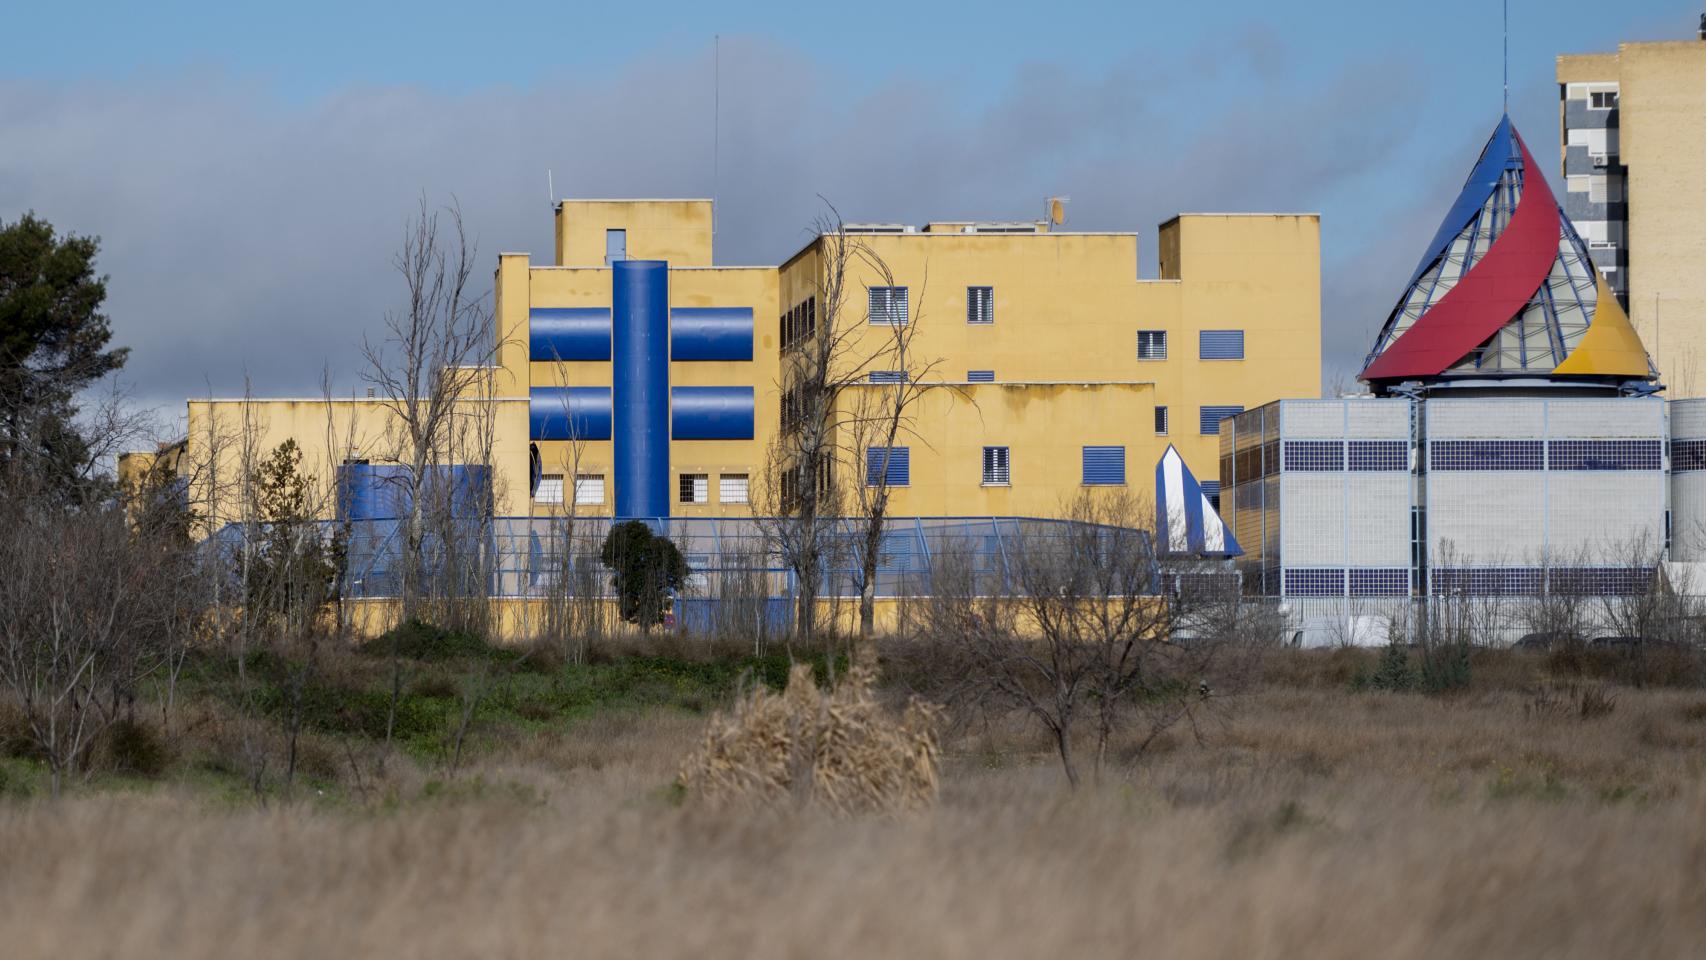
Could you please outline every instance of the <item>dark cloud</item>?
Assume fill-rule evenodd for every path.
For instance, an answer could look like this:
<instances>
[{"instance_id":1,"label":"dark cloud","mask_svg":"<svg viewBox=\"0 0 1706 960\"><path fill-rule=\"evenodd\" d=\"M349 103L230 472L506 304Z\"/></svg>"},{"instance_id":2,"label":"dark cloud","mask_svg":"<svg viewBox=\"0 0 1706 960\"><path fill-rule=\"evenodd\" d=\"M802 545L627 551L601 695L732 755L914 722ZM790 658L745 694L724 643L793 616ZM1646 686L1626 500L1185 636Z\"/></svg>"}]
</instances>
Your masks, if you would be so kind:
<instances>
[{"instance_id":1,"label":"dark cloud","mask_svg":"<svg viewBox=\"0 0 1706 960\"><path fill-rule=\"evenodd\" d=\"M852 220L1036 216L1046 195L1069 194L1073 229L1142 229L1151 262L1154 224L1180 210L1306 210L1324 213L1328 364L1361 357L1370 310L1383 314L1436 209L1394 207L1377 178L1416 143L1412 118L1423 102L1423 71L1399 54L1307 78L1269 33L1251 27L1212 70L1187 69L1204 51L1185 51L1173 62L1130 60L1095 73L1046 62L982 71L954 90L903 75L873 83L835 74L798 51L759 41L723 40L721 152L713 186L711 59L659 54L602 76L567 72L532 86L451 94L414 87L353 88L309 103L285 102L250 79L217 72L138 77L119 85L0 81L0 217L34 209L65 229L101 234L117 340L134 348L126 375L144 400L174 405L184 395L240 392L246 370L259 394L312 393L325 362L345 387L355 384L354 345L398 298L390 260L417 197L458 198L488 264L499 250L552 251L545 170L552 169L560 196L719 196L719 263L775 263L798 247L823 195ZM1411 230L1370 229L1369 208L1383 203Z\"/></svg>"}]
</instances>

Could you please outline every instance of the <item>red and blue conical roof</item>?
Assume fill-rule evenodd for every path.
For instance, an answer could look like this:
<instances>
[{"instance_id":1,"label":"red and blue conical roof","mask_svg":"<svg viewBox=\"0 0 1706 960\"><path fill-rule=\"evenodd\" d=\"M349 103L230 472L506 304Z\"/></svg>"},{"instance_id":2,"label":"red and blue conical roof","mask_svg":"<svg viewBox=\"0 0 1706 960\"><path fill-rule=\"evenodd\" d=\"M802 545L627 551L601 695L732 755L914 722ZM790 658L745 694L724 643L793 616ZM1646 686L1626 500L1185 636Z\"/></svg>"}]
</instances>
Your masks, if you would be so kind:
<instances>
[{"instance_id":1,"label":"red and blue conical roof","mask_svg":"<svg viewBox=\"0 0 1706 960\"><path fill-rule=\"evenodd\" d=\"M1500 121L1382 329L1359 378L1380 388L1402 382L1456 379L1540 378L1617 382L1655 379L1647 354L1626 315L1590 259L1587 247L1559 206L1519 133L1506 115Z\"/></svg>"}]
</instances>

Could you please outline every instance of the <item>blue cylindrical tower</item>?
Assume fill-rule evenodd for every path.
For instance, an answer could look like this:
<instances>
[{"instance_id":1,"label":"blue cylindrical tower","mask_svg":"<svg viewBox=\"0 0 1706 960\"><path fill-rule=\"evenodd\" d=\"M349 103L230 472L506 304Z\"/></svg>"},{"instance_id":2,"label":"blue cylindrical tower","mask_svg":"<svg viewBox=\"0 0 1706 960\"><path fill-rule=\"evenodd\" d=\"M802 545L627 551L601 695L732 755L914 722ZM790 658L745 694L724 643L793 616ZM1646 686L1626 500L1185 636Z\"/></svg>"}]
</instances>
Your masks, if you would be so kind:
<instances>
[{"instance_id":1,"label":"blue cylindrical tower","mask_svg":"<svg viewBox=\"0 0 1706 960\"><path fill-rule=\"evenodd\" d=\"M619 260L612 264L613 457L616 517L623 519L665 517L671 511L668 485L670 441L668 267L664 260Z\"/></svg>"}]
</instances>

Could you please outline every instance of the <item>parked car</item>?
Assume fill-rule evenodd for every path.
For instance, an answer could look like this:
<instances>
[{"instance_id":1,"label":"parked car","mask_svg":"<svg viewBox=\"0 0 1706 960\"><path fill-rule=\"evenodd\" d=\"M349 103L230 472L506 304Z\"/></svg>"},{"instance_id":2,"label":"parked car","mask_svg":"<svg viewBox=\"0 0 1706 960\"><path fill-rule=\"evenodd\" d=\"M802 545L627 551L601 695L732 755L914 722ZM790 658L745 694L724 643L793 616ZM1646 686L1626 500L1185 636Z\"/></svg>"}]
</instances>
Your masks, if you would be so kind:
<instances>
[{"instance_id":1,"label":"parked car","mask_svg":"<svg viewBox=\"0 0 1706 960\"><path fill-rule=\"evenodd\" d=\"M1564 646L1570 638L1566 634L1556 631L1533 632L1522 636L1514 645L1515 649L1530 650L1549 650L1556 646Z\"/></svg>"}]
</instances>

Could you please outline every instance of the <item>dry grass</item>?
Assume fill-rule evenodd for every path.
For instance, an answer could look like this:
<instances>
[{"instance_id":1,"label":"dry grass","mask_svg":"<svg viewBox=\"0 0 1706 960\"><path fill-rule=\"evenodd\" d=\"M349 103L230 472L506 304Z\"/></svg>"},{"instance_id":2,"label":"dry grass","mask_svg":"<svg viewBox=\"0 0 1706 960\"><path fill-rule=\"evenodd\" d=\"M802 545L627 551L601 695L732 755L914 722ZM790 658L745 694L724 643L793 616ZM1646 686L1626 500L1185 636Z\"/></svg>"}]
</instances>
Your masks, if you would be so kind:
<instances>
[{"instance_id":1,"label":"dry grass","mask_svg":"<svg viewBox=\"0 0 1706 960\"><path fill-rule=\"evenodd\" d=\"M677 781L688 799L718 805L773 806L786 802L813 803L835 813L891 813L926 808L937 799L939 751L936 731L937 711L916 697L896 716L876 702L876 670L868 663L855 664L830 692L818 689L810 665L794 665L782 694L757 685L737 701L732 711L712 716L701 745L686 758Z\"/></svg>"},{"instance_id":2,"label":"dry grass","mask_svg":"<svg viewBox=\"0 0 1706 960\"><path fill-rule=\"evenodd\" d=\"M704 731L695 718L628 712L505 745L456 784L391 784L394 803L358 808L220 806L170 785L146 793L81 795L61 804L0 803L0 939L6 957L131 956L791 956L1538 957L1697 956L1706 936L1706 693L1616 688L1614 711L1533 710L1534 689L1483 689L1445 700L1405 694L1358 694L1304 677L1252 693L1227 726L1173 738L1104 784L1068 795L1043 740L1023 725L995 722L947 741L940 803L913 816L839 818L791 805L756 813L672 803L667 786Z\"/></svg>"}]
</instances>

